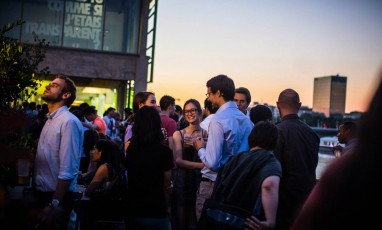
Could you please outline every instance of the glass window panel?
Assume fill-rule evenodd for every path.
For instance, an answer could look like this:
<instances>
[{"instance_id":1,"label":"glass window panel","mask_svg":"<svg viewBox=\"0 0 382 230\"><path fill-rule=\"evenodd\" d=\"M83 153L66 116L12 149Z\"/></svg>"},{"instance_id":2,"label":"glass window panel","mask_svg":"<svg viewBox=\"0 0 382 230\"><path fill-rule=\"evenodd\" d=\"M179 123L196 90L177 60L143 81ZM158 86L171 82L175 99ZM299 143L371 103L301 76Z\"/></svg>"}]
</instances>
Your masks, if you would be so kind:
<instances>
[{"instance_id":1,"label":"glass window panel","mask_svg":"<svg viewBox=\"0 0 382 230\"><path fill-rule=\"evenodd\" d=\"M102 46L102 33L103 27L104 7L103 0L83 1L67 0L65 6L64 33L64 47L68 47L86 49L100 50Z\"/></svg>"},{"instance_id":2,"label":"glass window panel","mask_svg":"<svg viewBox=\"0 0 382 230\"><path fill-rule=\"evenodd\" d=\"M124 29L124 23L126 19L125 15L127 7L128 2L121 0L107 0L105 8L105 22L104 39L103 50L107 51L120 52L124 52L123 46L124 38L124 33L127 33Z\"/></svg>"},{"instance_id":3,"label":"glass window panel","mask_svg":"<svg viewBox=\"0 0 382 230\"><path fill-rule=\"evenodd\" d=\"M141 5L139 0L128 0L128 4L127 15L128 19L127 20L127 43L126 52L129 53L138 53L139 38L140 18L140 12Z\"/></svg>"},{"instance_id":4,"label":"glass window panel","mask_svg":"<svg viewBox=\"0 0 382 230\"><path fill-rule=\"evenodd\" d=\"M62 21L64 5L63 1L55 0L57 1L41 0L32 0L24 2L23 14L23 18L26 22L23 26L21 39L29 42L33 42L33 37L32 33L35 32L40 39L44 39L48 42L53 46L61 46L62 40Z\"/></svg>"}]
</instances>

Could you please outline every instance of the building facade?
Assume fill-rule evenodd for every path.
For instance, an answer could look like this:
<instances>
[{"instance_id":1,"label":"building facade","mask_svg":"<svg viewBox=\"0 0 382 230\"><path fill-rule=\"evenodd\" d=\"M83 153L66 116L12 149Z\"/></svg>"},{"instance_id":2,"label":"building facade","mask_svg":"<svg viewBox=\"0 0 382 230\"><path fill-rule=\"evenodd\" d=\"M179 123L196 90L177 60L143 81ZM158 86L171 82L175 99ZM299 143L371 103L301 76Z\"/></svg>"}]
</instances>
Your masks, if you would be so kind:
<instances>
[{"instance_id":1,"label":"building facade","mask_svg":"<svg viewBox=\"0 0 382 230\"><path fill-rule=\"evenodd\" d=\"M316 112L325 114L326 117L329 117L334 114L345 114L346 95L347 77L337 75L335 76L330 76L320 77L314 78L313 106L313 111Z\"/></svg>"},{"instance_id":2,"label":"building facade","mask_svg":"<svg viewBox=\"0 0 382 230\"><path fill-rule=\"evenodd\" d=\"M0 0L0 25L16 22L20 19L26 21L21 27L17 27L5 35L26 42L32 42L34 33L41 39L45 39L49 44L45 59L41 66L49 68L51 75L43 80L41 89L32 100L41 103L41 95L46 84L57 74L64 74L73 79L78 88L77 98L74 105L80 104L84 102L95 106L100 114L109 107L114 107L121 112L132 103L131 100L135 92L146 90L148 82L152 81L152 57L147 47L153 50L155 41L155 21L150 25L150 20L156 20L156 1L148 0Z\"/></svg>"}]
</instances>

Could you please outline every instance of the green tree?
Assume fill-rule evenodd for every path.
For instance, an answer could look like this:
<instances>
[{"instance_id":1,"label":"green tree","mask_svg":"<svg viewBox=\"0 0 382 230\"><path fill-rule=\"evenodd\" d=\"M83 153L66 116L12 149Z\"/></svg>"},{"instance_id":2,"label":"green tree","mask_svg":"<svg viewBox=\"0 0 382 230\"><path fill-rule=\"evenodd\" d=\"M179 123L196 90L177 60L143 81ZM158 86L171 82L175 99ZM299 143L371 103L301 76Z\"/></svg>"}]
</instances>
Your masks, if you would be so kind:
<instances>
[{"instance_id":1,"label":"green tree","mask_svg":"<svg viewBox=\"0 0 382 230\"><path fill-rule=\"evenodd\" d=\"M33 94L34 94L41 84L38 81L39 77L49 74L49 67L39 68L39 64L44 60L46 50L49 45L50 44L43 39L39 39L36 34L33 34L34 38L34 43L19 42L17 39L5 36L7 32L24 23L21 19L16 22L5 25L0 29L0 100L0 109L7 109L17 105L17 101L21 100L22 101L29 98Z\"/></svg>"}]
</instances>

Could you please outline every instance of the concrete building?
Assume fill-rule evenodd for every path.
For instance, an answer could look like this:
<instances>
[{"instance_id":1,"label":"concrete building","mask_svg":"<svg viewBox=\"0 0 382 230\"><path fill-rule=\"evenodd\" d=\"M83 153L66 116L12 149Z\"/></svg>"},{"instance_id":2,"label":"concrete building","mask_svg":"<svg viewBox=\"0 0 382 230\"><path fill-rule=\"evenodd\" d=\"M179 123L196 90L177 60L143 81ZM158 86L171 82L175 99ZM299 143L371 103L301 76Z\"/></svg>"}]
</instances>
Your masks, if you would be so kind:
<instances>
[{"instance_id":1,"label":"concrete building","mask_svg":"<svg viewBox=\"0 0 382 230\"><path fill-rule=\"evenodd\" d=\"M109 107L114 107L121 113L126 106L131 106L134 92L145 91L148 83L153 81L153 61L155 45L155 35L157 0L115 0L111 1L101 0L1 0L0 5L0 26L22 19L26 22L21 27L17 27L5 35L27 42L33 42L33 33L50 43L42 68L48 65L51 75L45 78L37 95L30 99L38 104L42 103L41 95L46 84L58 73L66 75L73 79L77 86L78 94L74 106L85 102L96 107L100 116Z\"/></svg>"},{"instance_id":2,"label":"concrete building","mask_svg":"<svg viewBox=\"0 0 382 230\"><path fill-rule=\"evenodd\" d=\"M345 114L346 94L347 77L337 75L335 76L330 76L320 77L314 78L313 106L313 112L323 113L327 118L333 114Z\"/></svg>"}]
</instances>

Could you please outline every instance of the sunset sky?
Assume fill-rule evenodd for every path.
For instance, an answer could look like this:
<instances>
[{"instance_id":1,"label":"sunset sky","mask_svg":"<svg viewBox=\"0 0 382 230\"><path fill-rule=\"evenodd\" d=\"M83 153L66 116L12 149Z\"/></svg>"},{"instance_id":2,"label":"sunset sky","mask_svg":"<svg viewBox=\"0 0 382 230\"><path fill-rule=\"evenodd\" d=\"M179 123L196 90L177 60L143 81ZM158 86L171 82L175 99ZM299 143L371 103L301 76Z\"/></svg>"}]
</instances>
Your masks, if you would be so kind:
<instances>
[{"instance_id":1,"label":"sunset sky","mask_svg":"<svg viewBox=\"0 0 382 230\"><path fill-rule=\"evenodd\" d=\"M365 110L378 81L377 75L382 66L382 1L378 0L249 0L158 0L156 49L155 54L154 83L148 84L148 90L155 92L158 101L165 93L178 99L177 104L182 105L188 98L194 98L203 103L206 91L206 81L219 74L226 74L234 80L236 87L245 86L251 91L253 101L275 105L280 92L286 88L294 88L300 95L302 104L312 108L314 77L333 75L347 76L346 112Z\"/></svg>"}]
</instances>

